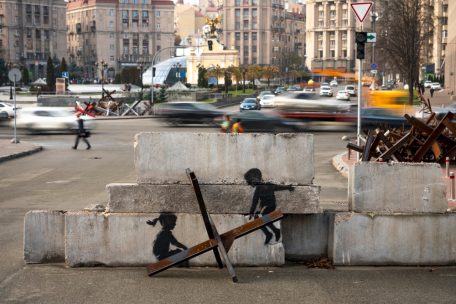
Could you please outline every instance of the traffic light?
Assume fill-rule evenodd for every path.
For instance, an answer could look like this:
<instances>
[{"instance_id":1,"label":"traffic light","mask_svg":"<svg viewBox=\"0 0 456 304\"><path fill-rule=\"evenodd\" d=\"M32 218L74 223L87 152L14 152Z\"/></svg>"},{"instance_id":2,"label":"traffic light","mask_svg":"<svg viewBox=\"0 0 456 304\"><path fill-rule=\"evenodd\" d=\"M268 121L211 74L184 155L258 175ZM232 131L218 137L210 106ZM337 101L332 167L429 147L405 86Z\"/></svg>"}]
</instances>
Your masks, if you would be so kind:
<instances>
[{"instance_id":1,"label":"traffic light","mask_svg":"<svg viewBox=\"0 0 456 304\"><path fill-rule=\"evenodd\" d=\"M355 37L355 39L357 46L356 52L357 50L356 58L359 59L364 59L365 57L365 44L367 41L367 32L356 32Z\"/></svg>"},{"instance_id":2,"label":"traffic light","mask_svg":"<svg viewBox=\"0 0 456 304\"><path fill-rule=\"evenodd\" d=\"M153 67L153 71L152 69L153 73L153 77L155 77L156 73L156 67Z\"/></svg>"},{"instance_id":3,"label":"traffic light","mask_svg":"<svg viewBox=\"0 0 456 304\"><path fill-rule=\"evenodd\" d=\"M212 51L213 49L213 41L212 40L208 40L208 47L209 51Z\"/></svg>"},{"instance_id":4,"label":"traffic light","mask_svg":"<svg viewBox=\"0 0 456 304\"><path fill-rule=\"evenodd\" d=\"M365 57L365 44L363 43L357 43L357 50L356 48L357 53L356 58L359 59L364 59Z\"/></svg>"}]
</instances>

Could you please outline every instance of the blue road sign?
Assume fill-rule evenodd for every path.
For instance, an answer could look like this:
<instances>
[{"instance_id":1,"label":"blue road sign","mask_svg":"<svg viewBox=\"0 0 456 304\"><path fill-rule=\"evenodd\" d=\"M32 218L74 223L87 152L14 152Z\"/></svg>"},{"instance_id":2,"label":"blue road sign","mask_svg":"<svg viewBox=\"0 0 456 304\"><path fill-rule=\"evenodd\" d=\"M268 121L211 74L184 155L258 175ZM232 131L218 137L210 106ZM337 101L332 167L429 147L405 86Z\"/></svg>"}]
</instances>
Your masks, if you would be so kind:
<instances>
[{"instance_id":1,"label":"blue road sign","mask_svg":"<svg viewBox=\"0 0 456 304\"><path fill-rule=\"evenodd\" d=\"M69 72L65 71L62 72L62 77L65 78L69 78Z\"/></svg>"},{"instance_id":2,"label":"blue road sign","mask_svg":"<svg viewBox=\"0 0 456 304\"><path fill-rule=\"evenodd\" d=\"M377 70L378 66L376 63L372 63L371 66L371 70Z\"/></svg>"}]
</instances>

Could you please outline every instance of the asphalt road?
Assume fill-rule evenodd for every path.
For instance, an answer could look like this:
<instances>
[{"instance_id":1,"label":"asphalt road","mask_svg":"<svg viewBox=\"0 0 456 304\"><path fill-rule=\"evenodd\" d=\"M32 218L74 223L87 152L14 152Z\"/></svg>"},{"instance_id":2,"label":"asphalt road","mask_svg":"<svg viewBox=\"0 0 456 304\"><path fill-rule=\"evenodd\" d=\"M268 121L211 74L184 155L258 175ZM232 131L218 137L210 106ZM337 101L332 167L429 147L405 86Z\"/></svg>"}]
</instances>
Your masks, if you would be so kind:
<instances>
[{"instance_id":1,"label":"asphalt road","mask_svg":"<svg viewBox=\"0 0 456 304\"><path fill-rule=\"evenodd\" d=\"M63 210L78 210L95 203L105 204L107 197L105 190L106 184L117 182L135 182L133 158L134 135L141 131L188 132L218 132L213 128L197 126L185 127L169 127L153 119L113 120L99 121L96 131L90 139L93 148L89 150L71 150L74 139L73 135L22 135L22 140L32 141L45 146L43 151L29 156L0 164L0 303L142 303L146 301L154 303L275 303L279 302L322 303L456 303L456 268L438 268L433 271L429 268L339 268L335 270L309 269L300 265L290 265L280 268L237 268L240 284L232 284L226 271L210 268L172 269L152 278L148 278L143 268L92 268L68 269L61 264L51 265L23 265L23 215L30 210L46 209ZM333 132L315 132L315 183L322 186L322 200L330 204L340 202L342 209L346 195L346 180L332 168L331 159L336 153L344 151L344 143L339 139L348 132ZM9 136L10 130L0 128L0 137Z\"/></svg>"}]
</instances>

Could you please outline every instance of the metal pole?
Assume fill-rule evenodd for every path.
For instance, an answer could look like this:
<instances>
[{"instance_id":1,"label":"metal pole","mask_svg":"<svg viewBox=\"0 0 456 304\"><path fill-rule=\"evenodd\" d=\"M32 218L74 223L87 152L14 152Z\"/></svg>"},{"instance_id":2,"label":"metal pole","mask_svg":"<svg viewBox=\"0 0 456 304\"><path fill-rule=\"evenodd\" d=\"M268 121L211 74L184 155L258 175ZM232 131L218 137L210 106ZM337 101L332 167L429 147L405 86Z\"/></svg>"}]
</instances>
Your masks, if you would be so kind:
<instances>
[{"instance_id":1,"label":"metal pole","mask_svg":"<svg viewBox=\"0 0 456 304\"><path fill-rule=\"evenodd\" d=\"M451 200L455 200L455 176L454 172L450 172L451 191Z\"/></svg>"},{"instance_id":2,"label":"metal pole","mask_svg":"<svg viewBox=\"0 0 456 304\"><path fill-rule=\"evenodd\" d=\"M359 59L358 76L358 96L357 123L357 145L360 146L361 126L361 104L362 88L361 84L362 72L362 59ZM360 154L361 153L357 152L357 160L361 159L360 158Z\"/></svg>"},{"instance_id":3,"label":"metal pole","mask_svg":"<svg viewBox=\"0 0 456 304\"><path fill-rule=\"evenodd\" d=\"M450 171L450 158L448 157L447 156L445 160L446 168L446 177L449 177Z\"/></svg>"},{"instance_id":4,"label":"metal pole","mask_svg":"<svg viewBox=\"0 0 456 304\"><path fill-rule=\"evenodd\" d=\"M16 107L17 107L16 102L16 90L14 89L14 121L14 136L13 143L19 143L19 140L17 139L17 135L16 118L17 115L16 110L17 112ZM16 75L14 75L14 87L15 89L16 83Z\"/></svg>"}]
</instances>

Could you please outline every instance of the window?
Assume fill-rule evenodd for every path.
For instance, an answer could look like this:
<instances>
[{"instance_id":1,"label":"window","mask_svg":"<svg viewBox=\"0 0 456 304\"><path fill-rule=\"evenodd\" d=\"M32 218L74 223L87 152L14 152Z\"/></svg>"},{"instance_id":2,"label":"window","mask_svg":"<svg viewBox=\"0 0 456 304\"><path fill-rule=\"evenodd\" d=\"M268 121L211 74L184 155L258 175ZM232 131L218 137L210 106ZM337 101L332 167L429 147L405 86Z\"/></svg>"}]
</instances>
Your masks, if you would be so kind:
<instances>
[{"instance_id":1,"label":"window","mask_svg":"<svg viewBox=\"0 0 456 304\"><path fill-rule=\"evenodd\" d=\"M122 13L122 23L128 25L129 21L129 12L127 10L123 10Z\"/></svg>"},{"instance_id":2,"label":"window","mask_svg":"<svg viewBox=\"0 0 456 304\"><path fill-rule=\"evenodd\" d=\"M149 53L149 40L144 39L143 41L142 50L142 54L148 55Z\"/></svg>"},{"instance_id":3,"label":"window","mask_svg":"<svg viewBox=\"0 0 456 304\"><path fill-rule=\"evenodd\" d=\"M241 0L235 0L235 6L240 6L241 2Z\"/></svg>"},{"instance_id":4,"label":"window","mask_svg":"<svg viewBox=\"0 0 456 304\"><path fill-rule=\"evenodd\" d=\"M139 23L139 14L137 10L133 10L132 13L132 23Z\"/></svg>"},{"instance_id":5,"label":"window","mask_svg":"<svg viewBox=\"0 0 456 304\"><path fill-rule=\"evenodd\" d=\"M160 17L160 11L156 10L158 11L155 11L155 15L156 17Z\"/></svg>"},{"instance_id":6,"label":"window","mask_svg":"<svg viewBox=\"0 0 456 304\"><path fill-rule=\"evenodd\" d=\"M257 40L257 33L256 32L252 32L252 40L255 41Z\"/></svg>"},{"instance_id":7,"label":"window","mask_svg":"<svg viewBox=\"0 0 456 304\"><path fill-rule=\"evenodd\" d=\"M43 6L43 23L47 25L48 23L49 25L49 7L47 6Z\"/></svg>"},{"instance_id":8,"label":"window","mask_svg":"<svg viewBox=\"0 0 456 304\"><path fill-rule=\"evenodd\" d=\"M238 41L240 40L240 32L235 32L235 40Z\"/></svg>"},{"instance_id":9,"label":"window","mask_svg":"<svg viewBox=\"0 0 456 304\"><path fill-rule=\"evenodd\" d=\"M129 39L123 39L123 54L128 54L129 52Z\"/></svg>"},{"instance_id":10,"label":"window","mask_svg":"<svg viewBox=\"0 0 456 304\"><path fill-rule=\"evenodd\" d=\"M160 29L160 23L156 23L156 26L155 27L158 32Z\"/></svg>"},{"instance_id":11,"label":"window","mask_svg":"<svg viewBox=\"0 0 456 304\"><path fill-rule=\"evenodd\" d=\"M41 13L40 11L40 7L39 5L35 5L35 9L34 7L35 12L34 17L35 15L35 21L34 19L35 24L38 24L36 25L40 24L40 17Z\"/></svg>"},{"instance_id":12,"label":"window","mask_svg":"<svg viewBox=\"0 0 456 304\"><path fill-rule=\"evenodd\" d=\"M149 12L147 11L142 11L142 21L143 25L148 26L149 22Z\"/></svg>"},{"instance_id":13,"label":"window","mask_svg":"<svg viewBox=\"0 0 456 304\"><path fill-rule=\"evenodd\" d=\"M249 33L243 33L243 39L244 41L248 41L249 37Z\"/></svg>"}]
</instances>

